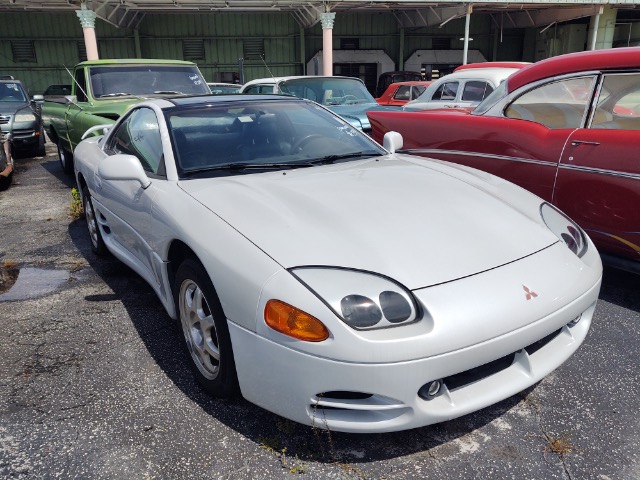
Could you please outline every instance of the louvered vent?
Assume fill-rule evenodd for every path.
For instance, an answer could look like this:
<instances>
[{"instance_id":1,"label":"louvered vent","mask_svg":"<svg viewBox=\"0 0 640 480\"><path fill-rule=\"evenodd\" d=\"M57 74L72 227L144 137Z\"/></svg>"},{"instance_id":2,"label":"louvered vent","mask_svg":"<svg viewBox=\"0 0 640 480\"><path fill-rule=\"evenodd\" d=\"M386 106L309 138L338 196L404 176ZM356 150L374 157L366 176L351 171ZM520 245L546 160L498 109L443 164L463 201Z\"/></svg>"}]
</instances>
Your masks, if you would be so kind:
<instances>
[{"instance_id":1,"label":"louvered vent","mask_svg":"<svg viewBox=\"0 0 640 480\"><path fill-rule=\"evenodd\" d=\"M34 42L30 40L12 40L10 41L12 53L14 63L37 63L36 53L35 51Z\"/></svg>"},{"instance_id":2,"label":"louvered vent","mask_svg":"<svg viewBox=\"0 0 640 480\"><path fill-rule=\"evenodd\" d=\"M259 60L265 56L264 45L264 39L248 39L243 41L243 54L245 60Z\"/></svg>"},{"instance_id":3,"label":"louvered vent","mask_svg":"<svg viewBox=\"0 0 640 480\"><path fill-rule=\"evenodd\" d=\"M436 37L432 38L432 49L437 50L447 50L451 48L451 39L447 37Z\"/></svg>"},{"instance_id":4,"label":"louvered vent","mask_svg":"<svg viewBox=\"0 0 640 480\"><path fill-rule=\"evenodd\" d=\"M196 61L205 59L204 42L205 41L196 39L197 40L183 40L182 46L183 50L183 56L184 60Z\"/></svg>"}]
</instances>

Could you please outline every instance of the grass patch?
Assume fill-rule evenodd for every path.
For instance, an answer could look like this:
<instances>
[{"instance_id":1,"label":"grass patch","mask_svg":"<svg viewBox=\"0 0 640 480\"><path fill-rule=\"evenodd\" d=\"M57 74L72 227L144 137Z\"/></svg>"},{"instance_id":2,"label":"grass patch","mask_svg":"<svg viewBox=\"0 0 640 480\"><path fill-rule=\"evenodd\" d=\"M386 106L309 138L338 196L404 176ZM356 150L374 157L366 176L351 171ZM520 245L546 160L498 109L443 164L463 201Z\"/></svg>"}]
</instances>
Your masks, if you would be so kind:
<instances>
[{"instance_id":1,"label":"grass patch","mask_svg":"<svg viewBox=\"0 0 640 480\"><path fill-rule=\"evenodd\" d=\"M74 220L79 219L83 214L83 207L80 195L78 189L74 187L71 191L71 195L72 197L71 202L69 208L69 216Z\"/></svg>"}]
</instances>

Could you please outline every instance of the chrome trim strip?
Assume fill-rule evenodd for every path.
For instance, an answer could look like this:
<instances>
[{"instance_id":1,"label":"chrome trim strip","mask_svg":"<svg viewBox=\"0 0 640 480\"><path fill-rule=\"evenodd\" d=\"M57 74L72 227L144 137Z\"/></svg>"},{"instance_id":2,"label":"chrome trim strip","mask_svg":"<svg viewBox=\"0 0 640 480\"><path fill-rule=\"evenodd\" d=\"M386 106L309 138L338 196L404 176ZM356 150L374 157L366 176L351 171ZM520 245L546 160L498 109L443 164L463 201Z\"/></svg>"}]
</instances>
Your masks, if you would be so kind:
<instances>
[{"instance_id":1,"label":"chrome trim strip","mask_svg":"<svg viewBox=\"0 0 640 480\"><path fill-rule=\"evenodd\" d=\"M558 165L552 162L516 157L461 151L434 149L404 149L398 153L415 154L434 154L474 156L478 157L509 161L523 163L533 164L554 167ZM631 173L605 169L567 164L560 164L561 169L578 171L619 177L640 180L640 174Z\"/></svg>"},{"instance_id":2,"label":"chrome trim strip","mask_svg":"<svg viewBox=\"0 0 640 480\"><path fill-rule=\"evenodd\" d=\"M635 174L631 173L598 168L581 166L566 164L561 164L560 167L561 169L578 171L618 177L631 179L636 180L640 180L640 174Z\"/></svg>"},{"instance_id":3,"label":"chrome trim strip","mask_svg":"<svg viewBox=\"0 0 640 480\"><path fill-rule=\"evenodd\" d=\"M516 162L523 163L527 163L548 166L555 167L558 165L554 162L544 161L519 157L514 157L491 154L463 151L446 150L438 149L403 149L402 151L396 153L419 154L425 153L428 154L434 154L457 155L471 156Z\"/></svg>"}]
</instances>

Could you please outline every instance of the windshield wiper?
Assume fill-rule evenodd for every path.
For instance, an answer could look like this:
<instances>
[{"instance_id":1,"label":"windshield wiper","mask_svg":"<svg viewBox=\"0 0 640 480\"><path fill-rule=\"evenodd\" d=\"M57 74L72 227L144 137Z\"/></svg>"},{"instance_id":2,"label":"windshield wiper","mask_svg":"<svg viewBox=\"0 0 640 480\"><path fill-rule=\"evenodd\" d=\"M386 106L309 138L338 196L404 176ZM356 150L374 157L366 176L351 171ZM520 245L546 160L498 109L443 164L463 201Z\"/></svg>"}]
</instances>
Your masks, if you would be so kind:
<instances>
[{"instance_id":1,"label":"windshield wiper","mask_svg":"<svg viewBox=\"0 0 640 480\"><path fill-rule=\"evenodd\" d=\"M164 90L158 90L160 91L156 91L152 92L155 94L174 95L184 95L184 93L180 91Z\"/></svg>"},{"instance_id":2,"label":"windshield wiper","mask_svg":"<svg viewBox=\"0 0 640 480\"><path fill-rule=\"evenodd\" d=\"M363 157L380 156L380 152L363 151L358 152L354 152L345 154L337 154L325 156L317 159L304 162L310 165L315 165L330 164L340 160Z\"/></svg>"},{"instance_id":3,"label":"windshield wiper","mask_svg":"<svg viewBox=\"0 0 640 480\"><path fill-rule=\"evenodd\" d=\"M107 97L125 96L129 96L133 94L130 93L122 92L116 92L112 93L104 94L100 95L100 98Z\"/></svg>"},{"instance_id":4,"label":"windshield wiper","mask_svg":"<svg viewBox=\"0 0 640 480\"><path fill-rule=\"evenodd\" d=\"M285 168L291 169L312 166L312 164L308 162L302 163L288 162L280 162L278 163L229 163L200 168L183 172L184 176L190 176L213 171L219 171L223 170L230 171L257 170L273 170Z\"/></svg>"}]
</instances>

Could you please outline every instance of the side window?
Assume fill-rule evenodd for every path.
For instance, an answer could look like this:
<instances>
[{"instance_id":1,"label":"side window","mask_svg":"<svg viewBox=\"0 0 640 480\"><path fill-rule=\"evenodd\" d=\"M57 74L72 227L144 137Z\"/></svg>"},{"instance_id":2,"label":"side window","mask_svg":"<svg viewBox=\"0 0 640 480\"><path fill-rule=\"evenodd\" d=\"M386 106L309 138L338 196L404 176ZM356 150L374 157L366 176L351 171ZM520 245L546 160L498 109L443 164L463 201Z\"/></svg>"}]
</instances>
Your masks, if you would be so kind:
<instances>
[{"instance_id":1,"label":"side window","mask_svg":"<svg viewBox=\"0 0 640 480\"><path fill-rule=\"evenodd\" d=\"M139 108L131 113L110 138L107 150L115 154L128 154L137 157L145 171L155 174L164 175L164 167L162 146L158 123L154 111L148 108Z\"/></svg>"},{"instance_id":2,"label":"side window","mask_svg":"<svg viewBox=\"0 0 640 480\"><path fill-rule=\"evenodd\" d=\"M465 83L462 94L462 101L480 102L493 91L493 87L487 82L483 81L469 81Z\"/></svg>"},{"instance_id":3,"label":"side window","mask_svg":"<svg viewBox=\"0 0 640 480\"><path fill-rule=\"evenodd\" d=\"M446 82L439 86L433 95L432 98L433 101L451 101L456 99L457 92L459 84L458 82Z\"/></svg>"},{"instance_id":4,"label":"side window","mask_svg":"<svg viewBox=\"0 0 640 480\"><path fill-rule=\"evenodd\" d=\"M260 87L259 85L255 85L248 88L243 92L246 94L258 94L260 93L259 91Z\"/></svg>"},{"instance_id":5,"label":"side window","mask_svg":"<svg viewBox=\"0 0 640 480\"><path fill-rule=\"evenodd\" d=\"M591 128L600 129L640 130L640 74L616 74L604 75L592 121Z\"/></svg>"},{"instance_id":6,"label":"side window","mask_svg":"<svg viewBox=\"0 0 640 480\"><path fill-rule=\"evenodd\" d=\"M394 99L399 100L409 100L410 98L410 87L411 86L403 85L399 87L394 95Z\"/></svg>"},{"instance_id":7,"label":"side window","mask_svg":"<svg viewBox=\"0 0 640 480\"><path fill-rule=\"evenodd\" d=\"M254 85L250 87L243 93L248 94L272 94L273 92L273 85Z\"/></svg>"},{"instance_id":8,"label":"side window","mask_svg":"<svg viewBox=\"0 0 640 480\"><path fill-rule=\"evenodd\" d=\"M519 97L506 108L505 117L532 121L546 126L551 129L579 128L583 125L587 107L590 103L591 95L595 81L595 76L585 76L548 83L527 92Z\"/></svg>"},{"instance_id":9,"label":"side window","mask_svg":"<svg viewBox=\"0 0 640 480\"><path fill-rule=\"evenodd\" d=\"M412 89L411 99L413 100L418 98L426 89L426 87L421 85L417 86L414 86Z\"/></svg>"},{"instance_id":10,"label":"side window","mask_svg":"<svg viewBox=\"0 0 640 480\"><path fill-rule=\"evenodd\" d=\"M85 94L86 90L87 92L86 85L85 72L83 68L79 68L75 73L75 78L76 86L75 84L76 95L78 102L86 102L89 100Z\"/></svg>"}]
</instances>

